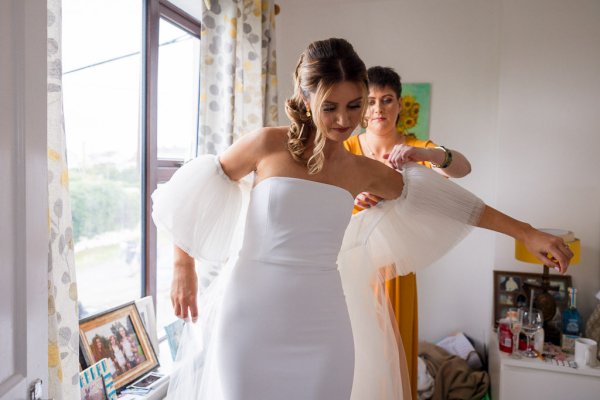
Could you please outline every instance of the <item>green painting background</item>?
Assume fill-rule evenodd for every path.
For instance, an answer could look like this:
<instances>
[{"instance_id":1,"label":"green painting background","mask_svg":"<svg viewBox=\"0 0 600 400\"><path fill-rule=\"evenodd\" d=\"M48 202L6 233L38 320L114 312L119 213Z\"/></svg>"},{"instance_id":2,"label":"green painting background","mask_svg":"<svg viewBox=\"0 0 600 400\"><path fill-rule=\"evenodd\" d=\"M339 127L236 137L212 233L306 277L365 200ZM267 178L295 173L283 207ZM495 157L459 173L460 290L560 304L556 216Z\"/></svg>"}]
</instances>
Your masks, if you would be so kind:
<instances>
[{"instance_id":1,"label":"green painting background","mask_svg":"<svg viewBox=\"0 0 600 400\"><path fill-rule=\"evenodd\" d=\"M414 127L409 130L409 132L414 134L418 139L425 140L429 139L430 112L431 90L431 83L402 83L402 97L407 96L413 96L420 105L419 113L417 123Z\"/></svg>"}]
</instances>

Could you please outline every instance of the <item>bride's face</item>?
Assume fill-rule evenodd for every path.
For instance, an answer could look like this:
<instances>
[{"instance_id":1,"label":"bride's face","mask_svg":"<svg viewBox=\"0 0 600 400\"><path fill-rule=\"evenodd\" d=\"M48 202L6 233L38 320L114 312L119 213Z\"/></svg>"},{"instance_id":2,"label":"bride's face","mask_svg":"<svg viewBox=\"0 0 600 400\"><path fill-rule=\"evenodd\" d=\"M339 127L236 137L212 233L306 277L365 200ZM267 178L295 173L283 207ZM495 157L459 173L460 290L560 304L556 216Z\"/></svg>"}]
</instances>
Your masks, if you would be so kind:
<instances>
[{"instance_id":1,"label":"bride's face","mask_svg":"<svg viewBox=\"0 0 600 400\"><path fill-rule=\"evenodd\" d=\"M315 96L311 96L311 110L315 110L313 118L319 119L322 123L328 139L341 142L348 138L361 120L363 107L365 99L361 85L355 82L344 81L333 85L327 96L320 105Z\"/></svg>"}]
</instances>

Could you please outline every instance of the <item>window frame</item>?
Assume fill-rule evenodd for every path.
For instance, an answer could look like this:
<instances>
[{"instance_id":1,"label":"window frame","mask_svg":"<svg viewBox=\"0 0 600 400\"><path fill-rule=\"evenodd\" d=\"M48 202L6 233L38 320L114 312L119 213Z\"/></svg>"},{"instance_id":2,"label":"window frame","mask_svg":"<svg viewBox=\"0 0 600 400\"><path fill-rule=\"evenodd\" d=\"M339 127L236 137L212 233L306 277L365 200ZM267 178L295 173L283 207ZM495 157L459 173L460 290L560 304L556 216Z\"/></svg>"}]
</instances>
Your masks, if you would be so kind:
<instances>
[{"instance_id":1,"label":"window frame","mask_svg":"<svg viewBox=\"0 0 600 400\"><path fill-rule=\"evenodd\" d=\"M164 159L158 159L157 145L158 79L159 39L159 31L160 19L163 18L200 40L201 24L199 20L170 2L166 0L144 0L143 68L142 74L143 78L141 93L141 160L142 187L141 224L142 233L141 266L141 278L142 298L151 294L156 311L157 291L157 231L151 216L152 208L151 195L160 183L167 182L182 164L184 160Z\"/></svg>"}]
</instances>

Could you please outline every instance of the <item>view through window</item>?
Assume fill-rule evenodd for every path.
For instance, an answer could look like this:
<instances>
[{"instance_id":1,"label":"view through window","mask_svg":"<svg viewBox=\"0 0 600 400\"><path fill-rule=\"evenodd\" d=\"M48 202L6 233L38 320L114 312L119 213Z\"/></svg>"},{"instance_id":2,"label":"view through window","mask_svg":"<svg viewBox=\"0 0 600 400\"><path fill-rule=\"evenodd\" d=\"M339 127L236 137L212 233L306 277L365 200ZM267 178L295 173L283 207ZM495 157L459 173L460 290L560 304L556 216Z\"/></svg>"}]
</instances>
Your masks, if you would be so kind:
<instances>
[{"instance_id":1,"label":"view through window","mask_svg":"<svg viewBox=\"0 0 600 400\"><path fill-rule=\"evenodd\" d=\"M141 231L140 112L140 88L142 65L142 19L143 5L140 0L63 0L63 80L64 108L70 181L80 315L91 314L139 298L141 293L141 272L140 253Z\"/></svg>"},{"instance_id":2,"label":"view through window","mask_svg":"<svg viewBox=\"0 0 600 400\"><path fill-rule=\"evenodd\" d=\"M135 300L142 295L142 245L144 241L141 223L143 217L142 152L143 135L156 135L158 160L151 160L149 168L158 168L160 161L169 161L176 167L195 155L195 139L198 125L199 61L199 39L173 23L161 18L159 24L157 94L157 127L155 133L143 131L142 100L144 28L143 23L144 3L154 0L63 0L63 83L65 126L69 167L80 316L92 314ZM156 244L157 287L155 295L157 302L157 325L159 336L163 334L162 327L174 319L169 296L172 271L173 245L159 231Z\"/></svg>"}]
</instances>

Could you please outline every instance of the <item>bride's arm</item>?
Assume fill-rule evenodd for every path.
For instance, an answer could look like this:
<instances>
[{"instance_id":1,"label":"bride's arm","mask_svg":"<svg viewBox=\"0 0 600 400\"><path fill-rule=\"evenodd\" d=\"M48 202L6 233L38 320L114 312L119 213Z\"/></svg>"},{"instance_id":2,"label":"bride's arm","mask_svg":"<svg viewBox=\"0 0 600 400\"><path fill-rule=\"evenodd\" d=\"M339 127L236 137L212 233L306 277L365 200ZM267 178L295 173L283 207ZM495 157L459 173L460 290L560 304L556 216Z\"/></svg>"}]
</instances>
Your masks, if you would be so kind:
<instances>
[{"instance_id":1,"label":"bride's arm","mask_svg":"<svg viewBox=\"0 0 600 400\"><path fill-rule=\"evenodd\" d=\"M573 254L562 238L538 230L534 228L529 224L515 219L493 208L486 205L481 215L481 219L476 226L505 234L523 242L528 250L532 254L546 265L555 268L564 274L566 272ZM549 258L547 254L551 254L554 258Z\"/></svg>"},{"instance_id":2,"label":"bride's arm","mask_svg":"<svg viewBox=\"0 0 600 400\"><path fill-rule=\"evenodd\" d=\"M195 260L179 247L174 246L174 267L170 295L174 313L177 317L185 320L189 318L195 323L198 316L197 303L196 299L198 286L197 281L197 276L195 270Z\"/></svg>"},{"instance_id":3,"label":"bride's arm","mask_svg":"<svg viewBox=\"0 0 600 400\"><path fill-rule=\"evenodd\" d=\"M278 134L273 131L282 129L280 128L262 128L254 132L243 136L219 156L221 166L226 175L232 180L236 181L242 178L251 172L256 171L258 163L270 152L271 144Z\"/></svg>"},{"instance_id":4,"label":"bride's arm","mask_svg":"<svg viewBox=\"0 0 600 400\"><path fill-rule=\"evenodd\" d=\"M269 150L268 144L274 135L270 135L271 128L263 128L242 137L219 156L219 163L224 173L233 181L237 181L256 169L257 164ZM183 319L190 319L195 322L198 316L197 301L197 291L198 287L194 258L178 246L174 246L174 268L171 289L171 300L175 315Z\"/></svg>"}]
</instances>

